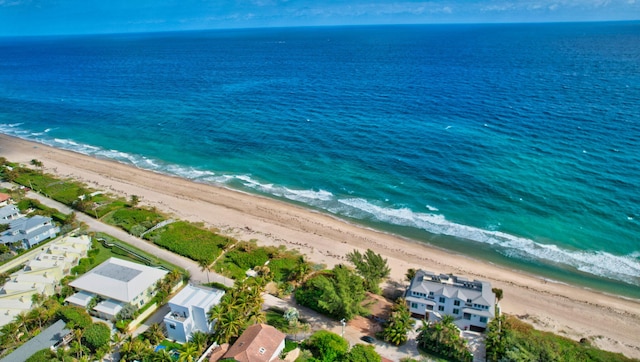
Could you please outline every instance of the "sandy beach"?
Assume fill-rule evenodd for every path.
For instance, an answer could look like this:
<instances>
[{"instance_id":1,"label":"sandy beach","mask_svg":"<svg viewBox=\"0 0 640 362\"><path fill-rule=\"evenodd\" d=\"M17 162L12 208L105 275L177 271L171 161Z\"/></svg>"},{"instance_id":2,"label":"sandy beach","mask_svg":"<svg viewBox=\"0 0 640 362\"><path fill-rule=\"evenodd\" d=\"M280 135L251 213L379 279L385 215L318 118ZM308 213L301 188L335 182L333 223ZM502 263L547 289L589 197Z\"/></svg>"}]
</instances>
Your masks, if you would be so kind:
<instances>
[{"instance_id":1,"label":"sandy beach","mask_svg":"<svg viewBox=\"0 0 640 362\"><path fill-rule=\"evenodd\" d=\"M157 208L182 219L206 224L218 228L221 232L244 240L257 239L261 244L284 245L305 254L314 262L330 266L344 261L344 255L356 248L362 250L370 248L386 257L392 270L391 281L404 284L404 274L408 268L420 268L436 272L453 273L472 278L487 280L504 291L504 298L500 303L503 310L535 325L539 329L552 331L576 340L584 337L593 339L594 344L604 349L625 354L630 357L640 358L640 302L554 282L472 259L391 235L359 227L326 215L274 200L150 172L110 161L97 159L6 136L0 134L0 155L13 162L29 163L34 158L43 162L45 172L82 181L94 188L125 196L138 195L143 203Z\"/></svg>"}]
</instances>

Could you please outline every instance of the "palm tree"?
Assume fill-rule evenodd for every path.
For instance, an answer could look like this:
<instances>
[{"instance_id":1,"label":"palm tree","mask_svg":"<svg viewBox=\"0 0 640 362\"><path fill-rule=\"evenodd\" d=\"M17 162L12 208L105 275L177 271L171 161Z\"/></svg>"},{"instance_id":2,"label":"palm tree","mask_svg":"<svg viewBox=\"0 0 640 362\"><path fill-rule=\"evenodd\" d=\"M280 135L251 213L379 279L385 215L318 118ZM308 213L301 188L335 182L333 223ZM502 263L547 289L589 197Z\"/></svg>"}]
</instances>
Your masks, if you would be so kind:
<instances>
[{"instance_id":1,"label":"palm tree","mask_svg":"<svg viewBox=\"0 0 640 362\"><path fill-rule=\"evenodd\" d=\"M210 266L209 261L205 259L200 259L197 261L199 266L203 272L206 271L207 273L207 280L209 284L210 282L209 276Z\"/></svg>"},{"instance_id":2,"label":"palm tree","mask_svg":"<svg viewBox=\"0 0 640 362\"><path fill-rule=\"evenodd\" d=\"M413 268L409 268L405 274L405 277L408 282L411 282L415 276L417 271Z\"/></svg>"},{"instance_id":3,"label":"palm tree","mask_svg":"<svg viewBox=\"0 0 640 362\"><path fill-rule=\"evenodd\" d=\"M183 346L182 350L179 355L178 362L194 362L200 354L196 345L192 343L188 342L183 345Z\"/></svg>"},{"instance_id":4,"label":"palm tree","mask_svg":"<svg viewBox=\"0 0 640 362\"><path fill-rule=\"evenodd\" d=\"M195 331L191 336L189 340L189 342L196 346L198 350L201 354L204 350L207 346L209 342L210 335L207 333L200 331Z\"/></svg>"},{"instance_id":5,"label":"palm tree","mask_svg":"<svg viewBox=\"0 0 640 362\"><path fill-rule=\"evenodd\" d=\"M174 362L174 361L170 353L165 349L162 349L153 353L151 356L151 362Z\"/></svg>"},{"instance_id":6,"label":"palm tree","mask_svg":"<svg viewBox=\"0 0 640 362\"><path fill-rule=\"evenodd\" d=\"M143 334L145 338L149 341L150 344L155 345L156 345L162 342L165 338L164 330L163 326L158 323L154 323L149 326L149 327Z\"/></svg>"},{"instance_id":7,"label":"palm tree","mask_svg":"<svg viewBox=\"0 0 640 362\"><path fill-rule=\"evenodd\" d=\"M22 328L24 332L24 334L28 334L27 324L31 322L26 312L21 312L16 316L15 321L16 322L18 326Z\"/></svg>"},{"instance_id":8,"label":"palm tree","mask_svg":"<svg viewBox=\"0 0 640 362\"><path fill-rule=\"evenodd\" d=\"M43 162L40 161L36 159L32 159L30 162L30 164L36 167L40 168L41 172L41 174L43 173L43 169L44 167Z\"/></svg>"}]
</instances>

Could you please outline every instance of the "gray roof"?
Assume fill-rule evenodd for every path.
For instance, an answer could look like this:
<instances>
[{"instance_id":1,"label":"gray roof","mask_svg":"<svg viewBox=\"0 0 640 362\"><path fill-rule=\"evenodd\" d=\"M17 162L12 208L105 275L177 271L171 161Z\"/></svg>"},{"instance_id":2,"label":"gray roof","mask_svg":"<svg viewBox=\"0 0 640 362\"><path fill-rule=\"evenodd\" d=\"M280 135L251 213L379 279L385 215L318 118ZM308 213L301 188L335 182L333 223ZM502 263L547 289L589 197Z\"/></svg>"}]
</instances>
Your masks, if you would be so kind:
<instances>
[{"instance_id":1,"label":"gray roof","mask_svg":"<svg viewBox=\"0 0 640 362\"><path fill-rule=\"evenodd\" d=\"M49 348L59 342L64 336L70 332L70 330L66 329L64 321L58 319L58 321L28 341L13 352L2 359L0 362L22 362L24 361L37 352L43 349Z\"/></svg>"},{"instance_id":2,"label":"gray roof","mask_svg":"<svg viewBox=\"0 0 640 362\"><path fill-rule=\"evenodd\" d=\"M30 218L22 218L14 220L8 225L11 227L0 236L0 243L6 244L24 240L29 240L38 235L44 234L57 227L51 223L52 219L38 215Z\"/></svg>"},{"instance_id":3,"label":"gray roof","mask_svg":"<svg viewBox=\"0 0 640 362\"><path fill-rule=\"evenodd\" d=\"M463 301L471 300L471 303L481 304L493 308L496 299L489 282L479 281L475 280L471 281L465 278L444 274L437 275L431 272L422 270L418 270L409 287L409 290L424 293L428 295L430 291L435 295L441 295L448 298L459 299Z\"/></svg>"},{"instance_id":4,"label":"gray roof","mask_svg":"<svg viewBox=\"0 0 640 362\"><path fill-rule=\"evenodd\" d=\"M0 208L0 223L5 224L9 223L10 221L11 220L6 220L6 218L16 214L16 213L19 214L19 209L14 205L7 205L5 206Z\"/></svg>"}]
</instances>

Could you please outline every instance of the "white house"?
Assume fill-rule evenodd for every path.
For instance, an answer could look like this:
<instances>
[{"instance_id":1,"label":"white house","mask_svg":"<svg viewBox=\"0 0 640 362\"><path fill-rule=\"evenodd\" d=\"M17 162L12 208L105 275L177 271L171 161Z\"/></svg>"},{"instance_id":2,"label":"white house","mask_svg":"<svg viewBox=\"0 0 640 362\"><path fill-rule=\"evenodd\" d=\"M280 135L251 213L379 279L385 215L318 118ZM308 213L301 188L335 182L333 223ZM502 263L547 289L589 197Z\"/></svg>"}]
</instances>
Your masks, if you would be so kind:
<instances>
[{"instance_id":1,"label":"white house","mask_svg":"<svg viewBox=\"0 0 640 362\"><path fill-rule=\"evenodd\" d=\"M155 284L166 275L167 271L112 257L69 284L79 292L67 298L66 302L85 308L91 299L98 297L100 301L92 310L93 314L105 320L114 320L118 312L127 304L131 304L139 308L143 306L151 300L155 294Z\"/></svg>"},{"instance_id":2,"label":"white house","mask_svg":"<svg viewBox=\"0 0 640 362\"><path fill-rule=\"evenodd\" d=\"M225 292L217 289L205 289L187 285L168 302L171 311L164 318L164 322L166 327L168 338L176 341L180 343L186 343L190 338L192 333L196 331L200 331L208 333L212 331L213 324L208 322L207 313L211 308L219 303Z\"/></svg>"},{"instance_id":3,"label":"white house","mask_svg":"<svg viewBox=\"0 0 640 362\"><path fill-rule=\"evenodd\" d=\"M48 296L53 294L60 285L60 280L67 275L72 267L78 264L79 258L87 255L87 251L92 243L87 235L77 237L73 236L66 236L53 241L47 245L47 250L40 253L33 259L27 262L22 270L14 272L0 289L0 327L10 322L17 315L23 312L28 312L31 308L31 296L36 293L43 293Z\"/></svg>"},{"instance_id":4,"label":"white house","mask_svg":"<svg viewBox=\"0 0 640 362\"><path fill-rule=\"evenodd\" d=\"M442 274L437 275L429 271L418 270L406 291L405 298L412 314L429 319L439 319L444 315L452 315L455 319L454 323L461 329L468 329L482 331L487 327L488 321L495 316L495 310L496 298L489 282L470 280L452 275Z\"/></svg>"}]
</instances>

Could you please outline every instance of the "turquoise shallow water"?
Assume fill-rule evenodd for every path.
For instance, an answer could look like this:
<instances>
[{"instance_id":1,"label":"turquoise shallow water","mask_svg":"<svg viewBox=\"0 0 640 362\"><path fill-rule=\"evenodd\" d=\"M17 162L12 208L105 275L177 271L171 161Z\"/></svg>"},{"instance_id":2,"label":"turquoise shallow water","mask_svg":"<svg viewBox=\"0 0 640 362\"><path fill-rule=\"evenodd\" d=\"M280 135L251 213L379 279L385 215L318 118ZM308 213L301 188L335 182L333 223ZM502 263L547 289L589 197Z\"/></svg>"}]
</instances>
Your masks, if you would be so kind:
<instances>
[{"instance_id":1,"label":"turquoise shallow water","mask_svg":"<svg viewBox=\"0 0 640 362\"><path fill-rule=\"evenodd\" d=\"M447 249L559 280L640 298L640 111L640 22L619 23L348 27L227 30L199 32L0 39L0 132L195 180L266 195L313 208L362 224L428 242Z\"/></svg>"}]
</instances>

